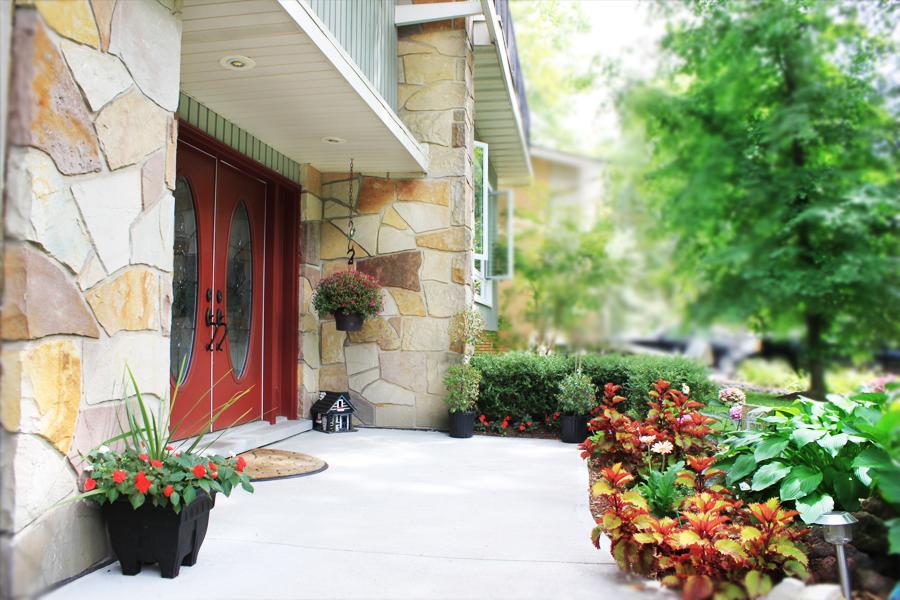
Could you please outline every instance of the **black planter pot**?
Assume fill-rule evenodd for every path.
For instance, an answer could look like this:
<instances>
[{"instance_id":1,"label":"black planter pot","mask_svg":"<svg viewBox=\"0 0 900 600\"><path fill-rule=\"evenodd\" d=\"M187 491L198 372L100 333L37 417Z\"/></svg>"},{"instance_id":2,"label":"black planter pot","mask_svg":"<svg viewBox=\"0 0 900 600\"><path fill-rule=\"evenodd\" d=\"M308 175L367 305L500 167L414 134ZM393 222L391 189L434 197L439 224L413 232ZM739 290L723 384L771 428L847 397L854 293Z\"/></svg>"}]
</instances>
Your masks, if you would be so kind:
<instances>
[{"instance_id":1,"label":"black planter pot","mask_svg":"<svg viewBox=\"0 0 900 600\"><path fill-rule=\"evenodd\" d=\"M210 496L202 494L177 514L169 507L155 507L148 502L135 510L126 499L102 505L112 548L119 562L124 575L135 575L140 572L143 564L159 563L162 578L177 578L181 566L192 566L196 563L199 551L207 531L210 512L215 502L214 494Z\"/></svg>"},{"instance_id":2,"label":"black planter pot","mask_svg":"<svg viewBox=\"0 0 900 600\"><path fill-rule=\"evenodd\" d=\"M560 438L563 443L582 443L588 436L587 422L588 418L584 415L562 415L560 419L561 434Z\"/></svg>"},{"instance_id":3,"label":"black planter pot","mask_svg":"<svg viewBox=\"0 0 900 600\"><path fill-rule=\"evenodd\" d=\"M361 330L365 319L360 313L346 313L339 311L334 313L337 331L357 331Z\"/></svg>"},{"instance_id":4,"label":"black planter pot","mask_svg":"<svg viewBox=\"0 0 900 600\"><path fill-rule=\"evenodd\" d=\"M469 412L451 412L449 416L449 436L455 438L469 438L473 436L474 432L475 413L471 411Z\"/></svg>"}]
</instances>

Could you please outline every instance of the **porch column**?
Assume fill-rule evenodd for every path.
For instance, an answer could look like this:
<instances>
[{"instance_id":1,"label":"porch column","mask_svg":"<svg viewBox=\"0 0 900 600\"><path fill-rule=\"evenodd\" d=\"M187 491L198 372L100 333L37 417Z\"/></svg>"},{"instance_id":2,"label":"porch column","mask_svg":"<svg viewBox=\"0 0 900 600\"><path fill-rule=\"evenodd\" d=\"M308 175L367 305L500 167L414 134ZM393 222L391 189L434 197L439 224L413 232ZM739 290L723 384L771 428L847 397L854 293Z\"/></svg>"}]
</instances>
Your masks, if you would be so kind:
<instances>
[{"instance_id":1,"label":"porch column","mask_svg":"<svg viewBox=\"0 0 900 600\"><path fill-rule=\"evenodd\" d=\"M356 229L357 269L377 277L384 286L385 309L379 317L367 320L361 332L337 332L331 318L321 321L319 386L321 390L350 391L362 422L376 426L447 428L443 380L447 367L460 359L461 348L452 346L448 334L451 317L471 302L472 202L473 93L471 33L464 19L399 28L399 56L402 65L397 113L430 154L429 166L425 178L411 178L398 174L368 173L354 176L352 197L348 173L322 174L323 223L320 230L322 277L346 268L346 234L352 207Z\"/></svg>"},{"instance_id":2,"label":"porch column","mask_svg":"<svg viewBox=\"0 0 900 600\"><path fill-rule=\"evenodd\" d=\"M0 540L5 561L0 572L0 596L30 597L58 581L78 574L109 556L103 523L94 503L56 504L78 491L83 465L78 456L117 432L126 363L132 368L146 398L158 402L167 397L169 385L169 335L172 286L176 123L173 115L178 101L181 26L173 0L74 0L17 5L14 12L3 235L3 290L0 323L2 378L0 385L0 478Z\"/></svg>"}]
</instances>

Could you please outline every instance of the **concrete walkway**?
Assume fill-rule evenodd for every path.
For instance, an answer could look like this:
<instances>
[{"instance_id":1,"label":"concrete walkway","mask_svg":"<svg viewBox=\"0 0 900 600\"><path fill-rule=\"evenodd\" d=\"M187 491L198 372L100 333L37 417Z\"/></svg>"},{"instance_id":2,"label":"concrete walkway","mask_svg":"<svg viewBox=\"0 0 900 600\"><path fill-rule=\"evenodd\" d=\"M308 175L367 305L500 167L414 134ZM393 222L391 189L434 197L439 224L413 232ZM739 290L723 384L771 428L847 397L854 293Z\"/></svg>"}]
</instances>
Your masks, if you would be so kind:
<instances>
[{"instance_id":1,"label":"concrete walkway","mask_svg":"<svg viewBox=\"0 0 900 600\"><path fill-rule=\"evenodd\" d=\"M641 595L622 581L609 553L595 550L588 539L592 524L587 505L587 472L575 446L552 440L507 439L477 436L468 440L455 440L442 433L387 430L362 430L356 433L327 435L312 431L280 442L275 447L315 454L328 462L329 469L313 476L259 483L253 495L238 493L218 500L197 566L183 567L177 580L163 580L153 565L134 578L122 576L117 563L72 582L48 596L55 599L158 598L172 599L415 598L613 598L620 600Z\"/></svg>"}]
</instances>

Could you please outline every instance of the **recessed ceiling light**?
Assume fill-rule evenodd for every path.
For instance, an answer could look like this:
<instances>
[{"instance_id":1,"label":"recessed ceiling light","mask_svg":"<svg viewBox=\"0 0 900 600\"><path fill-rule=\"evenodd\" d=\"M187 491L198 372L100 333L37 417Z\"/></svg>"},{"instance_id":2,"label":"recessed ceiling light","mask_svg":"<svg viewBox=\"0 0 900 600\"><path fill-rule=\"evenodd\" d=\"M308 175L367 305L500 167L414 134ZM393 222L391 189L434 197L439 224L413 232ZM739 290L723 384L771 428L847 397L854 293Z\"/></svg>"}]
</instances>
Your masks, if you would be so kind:
<instances>
[{"instance_id":1,"label":"recessed ceiling light","mask_svg":"<svg viewBox=\"0 0 900 600\"><path fill-rule=\"evenodd\" d=\"M333 136L326 136L320 139L322 142L330 144L341 144L346 143L347 140L339 137Z\"/></svg>"},{"instance_id":2,"label":"recessed ceiling light","mask_svg":"<svg viewBox=\"0 0 900 600\"><path fill-rule=\"evenodd\" d=\"M219 62L222 67L229 70L248 70L253 68L257 63L251 58L241 55L230 55L221 58Z\"/></svg>"}]
</instances>

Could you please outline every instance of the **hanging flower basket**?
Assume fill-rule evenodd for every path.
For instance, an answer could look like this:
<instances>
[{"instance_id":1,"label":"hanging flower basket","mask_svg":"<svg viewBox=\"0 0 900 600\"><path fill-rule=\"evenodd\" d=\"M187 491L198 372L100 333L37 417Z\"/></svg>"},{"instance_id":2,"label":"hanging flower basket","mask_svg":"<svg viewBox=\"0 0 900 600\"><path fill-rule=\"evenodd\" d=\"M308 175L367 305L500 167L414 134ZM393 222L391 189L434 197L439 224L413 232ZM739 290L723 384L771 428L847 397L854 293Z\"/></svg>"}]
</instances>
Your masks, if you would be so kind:
<instances>
[{"instance_id":1,"label":"hanging flower basket","mask_svg":"<svg viewBox=\"0 0 900 600\"><path fill-rule=\"evenodd\" d=\"M336 329L342 331L359 331L362 327L364 320L375 316L383 309L383 303L380 284L375 278L357 271L337 272L322 280L317 287L313 300L313 306L320 317L330 314L335 315Z\"/></svg>"}]
</instances>

